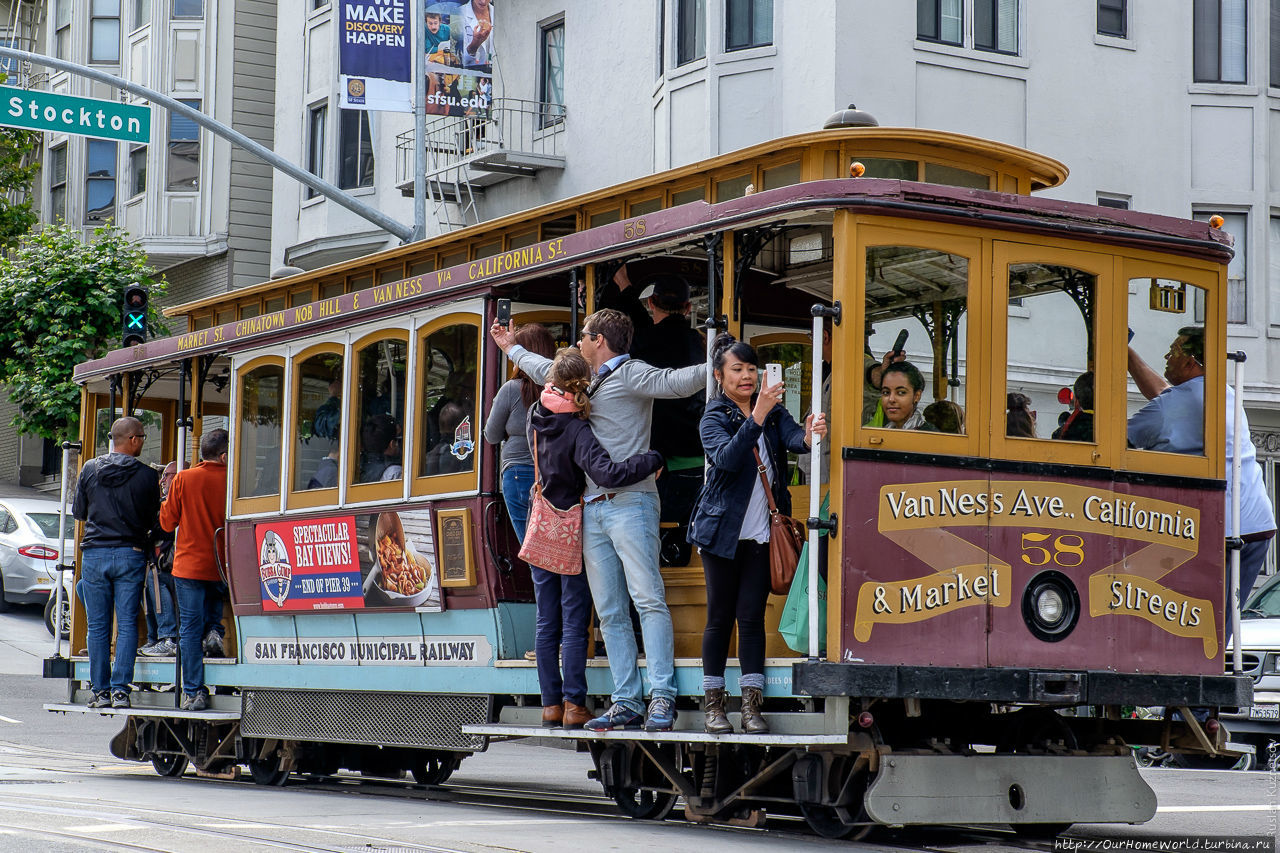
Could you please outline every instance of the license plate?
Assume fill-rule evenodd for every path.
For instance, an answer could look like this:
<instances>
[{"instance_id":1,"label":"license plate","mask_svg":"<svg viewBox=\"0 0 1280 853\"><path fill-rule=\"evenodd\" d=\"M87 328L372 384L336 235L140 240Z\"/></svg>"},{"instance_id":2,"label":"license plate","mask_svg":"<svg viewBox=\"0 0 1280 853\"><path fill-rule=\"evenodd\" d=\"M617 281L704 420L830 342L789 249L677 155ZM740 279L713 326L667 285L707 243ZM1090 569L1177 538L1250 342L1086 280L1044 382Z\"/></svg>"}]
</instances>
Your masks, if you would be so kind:
<instances>
[{"instance_id":1,"label":"license plate","mask_svg":"<svg viewBox=\"0 0 1280 853\"><path fill-rule=\"evenodd\" d=\"M1280 705L1272 704L1266 705L1255 705L1250 708L1249 715L1249 719L1260 720L1275 720L1280 721Z\"/></svg>"}]
</instances>

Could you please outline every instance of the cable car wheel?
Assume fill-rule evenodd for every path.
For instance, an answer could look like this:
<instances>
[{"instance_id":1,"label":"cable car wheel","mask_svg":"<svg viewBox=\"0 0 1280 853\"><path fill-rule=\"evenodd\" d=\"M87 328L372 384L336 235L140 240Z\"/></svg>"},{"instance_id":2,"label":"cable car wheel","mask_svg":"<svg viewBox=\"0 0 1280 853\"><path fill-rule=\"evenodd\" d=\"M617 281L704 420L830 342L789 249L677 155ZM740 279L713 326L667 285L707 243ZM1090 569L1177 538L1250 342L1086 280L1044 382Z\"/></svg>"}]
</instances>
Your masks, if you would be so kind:
<instances>
[{"instance_id":1,"label":"cable car wheel","mask_svg":"<svg viewBox=\"0 0 1280 853\"><path fill-rule=\"evenodd\" d=\"M153 767L158 775L166 777L179 777L183 775L189 764L189 758L183 753L153 753L150 758Z\"/></svg>"},{"instance_id":2,"label":"cable car wheel","mask_svg":"<svg viewBox=\"0 0 1280 853\"><path fill-rule=\"evenodd\" d=\"M812 831L825 838L835 839L864 840L876 824L867 816L863 804L870 777L866 756L835 756L827 773L827 786L834 791L834 799L845 804L839 805L806 801L797 797L797 804L803 817ZM815 754L802 760L821 762L821 758Z\"/></svg>"},{"instance_id":3,"label":"cable car wheel","mask_svg":"<svg viewBox=\"0 0 1280 853\"><path fill-rule=\"evenodd\" d=\"M279 787L286 785L291 770L285 768L281 745L279 741L267 741L274 746L264 754L262 750L263 741L252 741L245 739L245 748L252 755L247 762L253 782L258 785Z\"/></svg>"},{"instance_id":4,"label":"cable car wheel","mask_svg":"<svg viewBox=\"0 0 1280 853\"><path fill-rule=\"evenodd\" d=\"M462 759L454 753L436 750L423 750L420 756L414 759L410 769L415 782L422 785L440 785L447 781L460 765Z\"/></svg>"},{"instance_id":5,"label":"cable car wheel","mask_svg":"<svg viewBox=\"0 0 1280 853\"><path fill-rule=\"evenodd\" d=\"M674 808L678 797L675 793L647 789L625 788L614 792L613 799L622 813L631 818L645 820L664 820Z\"/></svg>"}]
</instances>

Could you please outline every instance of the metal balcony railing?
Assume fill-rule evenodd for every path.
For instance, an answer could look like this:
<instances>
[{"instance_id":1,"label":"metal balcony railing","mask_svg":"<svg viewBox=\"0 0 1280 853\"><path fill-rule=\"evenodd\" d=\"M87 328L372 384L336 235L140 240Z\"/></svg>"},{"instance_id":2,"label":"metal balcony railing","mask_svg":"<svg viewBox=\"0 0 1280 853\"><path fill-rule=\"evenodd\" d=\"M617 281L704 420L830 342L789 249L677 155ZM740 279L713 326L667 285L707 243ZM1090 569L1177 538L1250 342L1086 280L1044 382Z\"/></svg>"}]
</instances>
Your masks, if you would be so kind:
<instances>
[{"instance_id":1,"label":"metal balcony railing","mask_svg":"<svg viewBox=\"0 0 1280 853\"><path fill-rule=\"evenodd\" d=\"M516 175L530 175L543 168L564 168L564 132L567 120L565 107L559 104L510 98L500 98L493 101L490 115L428 118L425 131L428 179L465 166L474 172ZM415 164L414 135L413 130L397 135L397 184L412 184Z\"/></svg>"}]
</instances>

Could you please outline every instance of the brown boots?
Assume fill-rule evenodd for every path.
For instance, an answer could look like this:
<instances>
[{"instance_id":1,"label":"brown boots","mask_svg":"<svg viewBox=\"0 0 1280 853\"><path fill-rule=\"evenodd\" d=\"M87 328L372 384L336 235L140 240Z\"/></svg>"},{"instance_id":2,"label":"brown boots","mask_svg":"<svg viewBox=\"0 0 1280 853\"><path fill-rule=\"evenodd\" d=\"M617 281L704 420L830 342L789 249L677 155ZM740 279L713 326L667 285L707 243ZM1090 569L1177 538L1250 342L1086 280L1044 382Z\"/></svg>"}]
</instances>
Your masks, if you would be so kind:
<instances>
[{"instance_id":1,"label":"brown boots","mask_svg":"<svg viewBox=\"0 0 1280 853\"><path fill-rule=\"evenodd\" d=\"M592 712L586 707L566 700L562 705L554 705L544 706L542 712L542 726L549 728L562 727L572 729L582 728L585 723L593 717Z\"/></svg>"},{"instance_id":2,"label":"brown boots","mask_svg":"<svg viewBox=\"0 0 1280 853\"><path fill-rule=\"evenodd\" d=\"M724 688L706 690L704 698L704 729L708 734L733 734L734 730L726 714L727 693ZM761 688L743 687L741 717L742 731L746 734L768 734L770 729L761 712L763 697Z\"/></svg>"},{"instance_id":3,"label":"brown boots","mask_svg":"<svg viewBox=\"0 0 1280 853\"><path fill-rule=\"evenodd\" d=\"M748 734L769 734L770 729L761 712L763 697L761 688L755 687L743 687L742 694L741 722L743 733Z\"/></svg>"},{"instance_id":4,"label":"brown boots","mask_svg":"<svg viewBox=\"0 0 1280 853\"><path fill-rule=\"evenodd\" d=\"M705 690L704 705L704 728L707 733L716 735L733 733L734 730L726 715L727 692L723 687Z\"/></svg>"}]
</instances>

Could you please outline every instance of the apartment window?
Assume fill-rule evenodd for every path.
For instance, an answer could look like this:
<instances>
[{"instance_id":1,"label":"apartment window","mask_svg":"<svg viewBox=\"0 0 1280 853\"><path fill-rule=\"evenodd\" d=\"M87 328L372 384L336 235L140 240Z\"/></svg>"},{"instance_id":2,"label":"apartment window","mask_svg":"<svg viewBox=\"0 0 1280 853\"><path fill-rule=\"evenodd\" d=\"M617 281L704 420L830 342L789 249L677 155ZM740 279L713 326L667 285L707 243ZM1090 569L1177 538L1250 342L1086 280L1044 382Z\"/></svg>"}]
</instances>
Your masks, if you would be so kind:
<instances>
[{"instance_id":1,"label":"apartment window","mask_svg":"<svg viewBox=\"0 0 1280 853\"><path fill-rule=\"evenodd\" d=\"M682 65L704 57L706 53L706 34L705 30L706 14L705 0L676 0L676 65Z\"/></svg>"},{"instance_id":2,"label":"apartment window","mask_svg":"<svg viewBox=\"0 0 1280 853\"><path fill-rule=\"evenodd\" d=\"M1127 38L1127 0L1097 0L1097 34L1121 38Z\"/></svg>"},{"instance_id":3,"label":"apartment window","mask_svg":"<svg viewBox=\"0 0 1280 853\"><path fill-rule=\"evenodd\" d=\"M1269 82L1271 87L1280 87L1280 0L1270 0L1270 50L1269 54L1270 64Z\"/></svg>"},{"instance_id":4,"label":"apartment window","mask_svg":"<svg viewBox=\"0 0 1280 853\"><path fill-rule=\"evenodd\" d=\"M114 217L115 209L117 162L117 143L91 139L87 143L85 224L101 224Z\"/></svg>"},{"instance_id":5,"label":"apartment window","mask_svg":"<svg viewBox=\"0 0 1280 853\"><path fill-rule=\"evenodd\" d=\"M149 23L151 11L150 0L134 0L133 7L133 28L136 29Z\"/></svg>"},{"instance_id":6,"label":"apartment window","mask_svg":"<svg viewBox=\"0 0 1280 853\"><path fill-rule=\"evenodd\" d=\"M1223 83L1245 83L1247 79L1246 69L1247 55L1247 0L1194 0L1193 13L1194 46L1193 51L1194 78L1196 82Z\"/></svg>"},{"instance_id":7,"label":"apartment window","mask_svg":"<svg viewBox=\"0 0 1280 853\"><path fill-rule=\"evenodd\" d=\"M69 58L70 42L71 10L71 0L55 0L55 55L60 58Z\"/></svg>"},{"instance_id":8,"label":"apartment window","mask_svg":"<svg viewBox=\"0 0 1280 853\"><path fill-rule=\"evenodd\" d=\"M66 219L67 147L65 143L50 149L48 162L50 181L48 221L53 222Z\"/></svg>"},{"instance_id":9,"label":"apartment window","mask_svg":"<svg viewBox=\"0 0 1280 853\"><path fill-rule=\"evenodd\" d=\"M340 113L340 163L339 186L344 189L374 186L375 161L371 138L369 113L365 111L342 109Z\"/></svg>"},{"instance_id":10,"label":"apartment window","mask_svg":"<svg viewBox=\"0 0 1280 853\"><path fill-rule=\"evenodd\" d=\"M324 178L325 172L325 131L327 119L327 105L322 105L311 108L308 116L307 159L307 167L310 172L318 177ZM311 199L320 194L310 186L306 188L306 198Z\"/></svg>"},{"instance_id":11,"label":"apartment window","mask_svg":"<svg viewBox=\"0 0 1280 853\"><path fill-rule=\"evenodd\" d=\"M1018 0L974 0L974 41L976 49L1011 54L1018 53Z\"/></svg>"},{"instance_id":12,"label":"apartment window","mask_svg":"<svg viewBox=\"0 0 1280 853\"><path fill-rule=\"evenodd\" d=\"M1269 275L1268 279L1274 292L1277 285L1280 281L1280 216L1272 214L1269 221L1269 238L1268 255ZM1273 320L1270 325L1277 326L1280 322Z\"/></svg>"},{"instance_id":13,"label":"apartment window","mask_svg":"<svg viewBox=\"0 0 1280 853\"><path fill-rule=\"evenodd\" d=\"M1248 215L1246 212L1221 213L1225 222L1220 229L1233 236L1235 255L1228 264L1227 277L1227 322L1231 324L1246 324L1248 320L1247 256ZM1198 211L1194 213L1194 219L1206 222L1218 210L1206 211L1202 212ZM1204 318L1203 304L1196 304L1196 322L1203 322Z\"/></svg>"},{"instance_id":14,"label":"apartment window","mask_svg":"<svg viewBox=\"0 0 1280 853\"><path fill-rule=\"evenodd\" d=\"M128 185L131 197L145 193L146 187L147 146L139 146L131 149L129 155Z\"/></svg>"},{"instance_id":15,"label":"apartment window","mask_svg":"<svg viewBox=\"0 0 1280 853\"><path fill-rule=\"evenodd\" d=\"M171 112L169 116L169 132L167 144L167 190L180 192L195 191L199 190L200 156L200 128L193 119ZM201 108L201 100L182 100L181 103L197 111Z\"/></svg>"},{"instance_id":16,"label":"apartment window","mask_svg":"<svg viewBox=\"0 0 1280 853\"><path fill-rule=\"evenodd\" d=\"M725 49L731 51L773 44L773 0L726 0L726 26Z\"/></svg>"},{"instance_id":17,"label":"apartment window","mask_svg":"<svg viewBox=\"0 0 1280 853\"><path fill-rule=\"evenodd\" d=\"M90 62L99 63L118 63L120 56L120 0L91 0L90 9Z\"/></svg>"},{"instance_id":18,"label":"apartment window","mask_svg":"<svg viewBox=\"0 0 1280 853\"><path fill-rule=\"evenodd\" d=\"M204 13L203 0L172 0L172 6L171 17L176 19L179 18L203 18Z\"/></svg>"},{"instance_id":19,"label":"apartment window","mask_svg":"<svg viewBox=\"0 0 1280 853\"><path fill-rule=\"evenodd\" d=\"M565 29L563 19L542 28L539 91L539 99L543 105L540 113L539 124L544 127L562 122L565 114L564 79L564 49Z\"/></svg>"},{"instance_id":20,"label":"apartment window","mask_svg":"<svg viewBox=\"0 0 1280 853\"><path fill-rule=\"evenodd\" d=\"M659 0L658 8L657 31L656 76L660 78L665 71L666 55L666 0Z\"/></svg>"},{"instance_id":21,"label":"apartment window","mask_svg":"<svg viewBox=\"0 0 1280 853\"><path fill-rule=\"evenodd\" d=\"M1126 210L1130 209L1131 197L1126 195L1106 194L1099 193L1097 196L1097 205L1103 207L1121 210Z\"/></svg>"},{"instance_id":22,"label":"apartment window","mask_svg":"<svg viewBox=\"0 0 1280 853\"><path fill-rule=\"evenodd\" d=\"M917 0L917 38L924 40L957 45L961 45L963 41L963 11L962 0Z\"/></svg>"}]
</instances>

